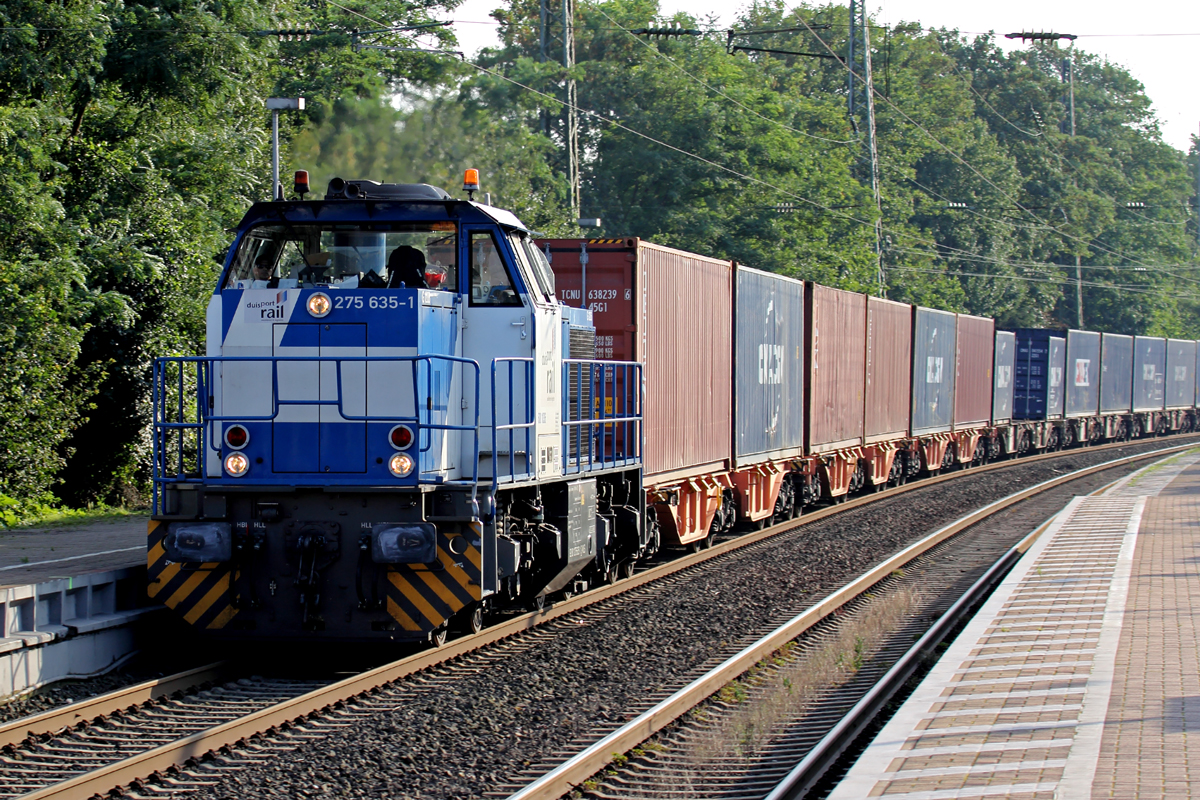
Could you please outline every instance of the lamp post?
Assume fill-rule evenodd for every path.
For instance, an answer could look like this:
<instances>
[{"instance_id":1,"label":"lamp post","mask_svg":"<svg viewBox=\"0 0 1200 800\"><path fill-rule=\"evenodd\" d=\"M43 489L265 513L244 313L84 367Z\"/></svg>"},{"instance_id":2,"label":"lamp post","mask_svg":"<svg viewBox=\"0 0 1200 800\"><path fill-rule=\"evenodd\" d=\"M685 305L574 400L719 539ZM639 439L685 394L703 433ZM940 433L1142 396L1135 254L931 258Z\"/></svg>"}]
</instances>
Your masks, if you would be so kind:
<instances>
[{"instance_id":1,"label":"lamp post","mask_svg":"<svg viewBox=\"0 0 1200 800\"><path fill-rule=\"evenodd\" d=\"M283 201L283 188L279 181L279 146L278 127L280 110L303 110L305 106L305 100L302 96L295 98L267 98L266 107L272 111L272 201Z\"/></svg>"}]
</instances>

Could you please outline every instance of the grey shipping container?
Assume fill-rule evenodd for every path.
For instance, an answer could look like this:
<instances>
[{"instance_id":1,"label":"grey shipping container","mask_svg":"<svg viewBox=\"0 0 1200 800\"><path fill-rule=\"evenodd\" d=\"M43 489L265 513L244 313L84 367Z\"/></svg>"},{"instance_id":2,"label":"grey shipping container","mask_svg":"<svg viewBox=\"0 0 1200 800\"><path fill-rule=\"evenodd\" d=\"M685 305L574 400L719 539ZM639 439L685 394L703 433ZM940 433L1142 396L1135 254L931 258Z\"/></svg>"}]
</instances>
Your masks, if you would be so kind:
<instances>
[{"instance_id":1,"label":"grey shipping container","mask_svg":"<svg viewBox=\"0 0 1200 800\"><path fill-rule=\"evenodd\" d=\"M869 443L893 440L907 436L909 428L911 370L912 322L912 309L910 305L868 296L867 306L866 373L864 427L864 441Z\"/></svg>"},{"instance_id":2,"label":"grey shipping container","mask_svg":"<svg viewBox=\"0 0 1200 800\"><path fill-rule=\"evenodd\" d=\"M1156 337L1134 336L1133 378L1133 410L1137 412L1163 410L1164 405L1164 377L1166 362L1166 340Z\"/></svg>"},{"instance_id":3,"label":"grey shipping container","mask_svg":"<svg viewBox=\"0 0 1200 800\"><path fill-rule=\"evenodd\" d=\"M916 435L951 431L954 405L957 314L920 307L915 307L913 313L913 356L911 417L911 434Z\"/></svg>"},{"instance_id":4,"label":"grey shipping container","mask_svg":"<svg viewBox=\"0 0 1200 800\"><path fill-rule=\"evenodd\" d=\"M1016 334L1006 331L997 331L995 334L993 371L992 423L1008 422L1012 417L1014 394L1013 378L1016 354Z\"/></svg>"},{"instance_id":5,"label":"grey shipping container","mask_svg":"<svg viewBox=\"0 0 1200 800\"><path fill-rule=\"evenodd\" d=\"M1100 359L1100 333L1070 329L1067 333L1067 349L1065 411L1067 417L1091 416L1098 413L1099 403Z\"/></svg>"},{"instance_id":6,"label":"grey shipping container","mask_svg":"<svg viewBox=\"0 0 1200 800\"><path fill-rule=\"evenodd\" d=\"M956 323L956 337L954 423L954 429L974 428L987 425L991 418L993 363L994 321L990 318L959 314Z\"/></svg>"},{"instance_id":7,"label":"grey shipping container","mask_svg":"<svg viewBox=\"0 0 1200 800\"><path fill-rule=\"evenodd\" d=\"M806 446L812 454L861 444L863 435L866 337L866 296L807 282L806 300L807 348L808 366L806 370L807 428Z\"/></svg>"},{"instance_id":8,"label":"grey shipping container","mask_svg":"<svg viewBox=\"0 0 1200 800\"><path fill-rule=\"evenodd\" d=\"M591 307L596 328L597 359L639 361L644 367L644 469L647 488L726 469L732 459L733 263L659 246L632 237L618 240L538 240L538 247L549 249L559 297L567 305ZM588 258L585 275L581 257L586 248Z\"/></svg>"},{"instance_id":9,"label":"grey shipping container","mask_svg":"<svg viewBox=\"0 0 1200 800\"><path fill-rule=\"evenodd\" d=\"M803 452L804 342L804 282L738 265L735 278L734 453L737 467L788 455L799 455Z\"/></svg>"},{"instance_id":10,"label":"grey shipping container","mask_svg":"<svg viewBox=\"0 0 1200 800\"><path fill-rule=\"evenodd\" d=\"M1128 413L1132 410L1132 382L1133 336L1105 333L1102 335L1101 376L1101 390L1100 411L1105 414Z\"/></svg>"},{"instance_id":11,"label":"grey shipping container","mask_svg":"<svg viewBox=\"0 0 1200 800\"><path fill-rule=\"evenodd\" d=\"M1195 368L1197 348L1195 340L1167 339L1167 357L1165 381L1165 407L1169 409L1191 408L1195 403Z\"/></svg>"}]
</instances>

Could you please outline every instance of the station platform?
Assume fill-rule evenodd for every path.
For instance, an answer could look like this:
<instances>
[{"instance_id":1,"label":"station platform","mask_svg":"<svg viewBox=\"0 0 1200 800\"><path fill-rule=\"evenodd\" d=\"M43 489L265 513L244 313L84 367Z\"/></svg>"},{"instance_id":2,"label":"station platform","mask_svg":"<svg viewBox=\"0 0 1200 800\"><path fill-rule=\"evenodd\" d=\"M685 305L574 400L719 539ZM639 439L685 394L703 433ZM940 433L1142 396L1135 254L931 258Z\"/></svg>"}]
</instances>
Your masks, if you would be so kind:
<instances>
[{"instance_id":1,"label":"station platform","mask_svg":"<svg viewBox=\"0 0 1200 800\"><path fill-rule=\"evenodd\" d=\"M30 584L94 572L134 567L145 564L148 517L144 515L132 515L98 522L0 530L0 587Z\"/></svg>"},{"instance_id":2,"label":"station platform","mask_svg":"<svg viewBox=\"0 0 1200 800\"><path fill-rule=\"evenodd\" d=\"M829 796L834 800L882 797L909 800L1200 798L1200 581L1200 451L1192 450L1155 463L1095 495L1075 498L1049 525Z\"/></svg>"},{"instance_id":3,"label":"station platform","mask_svg":"<svg viewBox=\"0 0 1200 800\"><path fill-rule=\"evenodd\" d=\"M91 676L120 665L154 635L153 619L162 612L146 595L146 515L90 523L0 531L0 701L58 680Z\"/></svg>"}]
</instances>

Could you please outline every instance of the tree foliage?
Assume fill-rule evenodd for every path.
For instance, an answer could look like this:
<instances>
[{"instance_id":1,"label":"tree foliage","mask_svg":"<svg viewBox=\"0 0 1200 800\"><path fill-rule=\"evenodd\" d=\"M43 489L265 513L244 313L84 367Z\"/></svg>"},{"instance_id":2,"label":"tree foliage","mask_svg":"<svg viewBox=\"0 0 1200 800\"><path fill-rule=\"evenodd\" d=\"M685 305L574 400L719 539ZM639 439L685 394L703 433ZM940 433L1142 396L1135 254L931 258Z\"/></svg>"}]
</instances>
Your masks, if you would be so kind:
<instances>
[{"instance_id":1,"label":"tree foliage","mask_svg":"<svg viewBox=\"0 0 1200 800\"><path fill-rule=\"evenodd\" d=\"M399 85L440 80L442 65L413 53L369 47L410 47L414 35L392 27L428 23L439 2L409 6L374 0L354 4L357 16L330 5L287 0L269 5L251 0L154 1L78 0L68 3L16 0L0 6L0 288L5 312L0 321L0 495L39 499L52 490L69 503L138 502L149 476L149 368L153 356L203 353L204 309L232 228L250 203L269 194L269 144L263 98L277 94L309 97L308 117L284 117L284 139L297 127L326 118L344 97L377 97ZM421 42L451 41L447 30L433 27ZM298 27L317 33L282 38L270 32Z\"/></svg>"},{"instance_id":2,"label":"tree foliage","mask_svg":"<svg viewBox=\"0 0 1200 800\"><path fill-rule=\"evenodd\" d=\"M1125 70L1086 52L1042 44L1006 52L994 40L909 24L871 28L881 202L874 202L861 120L846 117L848 10L842 5L751 4L728 33L683 13L664 20L655 0L582 0L577 5L574 68L563 68L554 36L544 59L535 0L511 0L496 12L502 44L470 62L408 48L451 48L454 35L430 17L457 0L361 0L352 9L306 0L166 0L76 0L66 3L14 0L0 6L0 346L0 494L42 500L51 490L70 503L137 501L147 482L150 361L155 355L203 353L203 312L232 228L249 203L270 194L267 96L306 96L308 111L281 118L286 161L311 171L316 194L331 176L435 184L456 191L464 167L479 168L490 199L548 236L580 235L565 174L566 83L576 82L583 216L602 218L604 235L640 237L843 288L875 292L881 264L891 298L996 317L1002 325L1066 326L1083 325L1117 332L1199 337L1195 212L1189 205L1199 157L1165 145L1144 88ZM1075 131L1070 131L1061 62L1069 55L1075 70ZM631 33L649 21L707 33L651 38Z\"/></svg>"}]
</instances>

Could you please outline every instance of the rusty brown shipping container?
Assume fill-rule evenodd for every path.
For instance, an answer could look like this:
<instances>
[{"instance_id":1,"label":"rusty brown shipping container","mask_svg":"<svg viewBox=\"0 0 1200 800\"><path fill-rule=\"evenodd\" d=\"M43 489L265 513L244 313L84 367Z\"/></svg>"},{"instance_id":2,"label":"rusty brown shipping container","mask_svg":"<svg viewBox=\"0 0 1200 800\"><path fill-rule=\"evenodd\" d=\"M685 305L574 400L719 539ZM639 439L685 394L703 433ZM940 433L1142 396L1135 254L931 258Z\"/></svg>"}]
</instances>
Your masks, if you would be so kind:
<instances>
[{"instance_id":1,"label":"rusty brown shipping container","mask_svg":"<svg viewBox=\"0 0 1200 800\"><path fill-rule=\"evenodd\" d=\"M863 440L867 303L864 295L808 283L806 287L806 304L805 313L807 352L805 392L807 398L806 445L809 453L819 453L862 444Z\"/></svg>"},{"instance_id":2,"label":"rusty brown shipping container","mask_svg":"<svg viewBox=\"0 0 1200 800\"><path fill-rule=\"evenodd\" d=\"M994 330L994 319L957 314L957 343L954 414L954 430L988 425L991 419Z\"/></svg>"},{"instance_id":3,"label":"rusty brown shipping container","mask_svg":"<svg viewBox=\"0 0 1200 800\"><path fill-rule=\"evenodd\" d=\"M644 473L647 487L727 469L732 457L732 336L733 263L655 245L636 238L588 240L538 240L550 258L558 296L566 305L591 307L596 328L597 358L636 361L644 364Z\"/></svg>"},{"instance_id":4,"label":"rusty brown shipping container","mask_svg":"<svg viewBox=\"0 0 1200 800\"><path fill-rule=\"evenodd\" d=\"M867 303L867 322L864 417L864 439L867 444L904 438L909 430L912 347L912 309L910 305L868 296Z\"/></svg>"}]
</instances>

